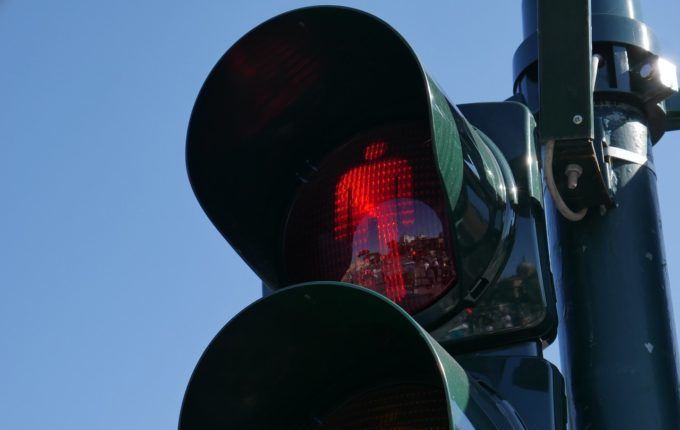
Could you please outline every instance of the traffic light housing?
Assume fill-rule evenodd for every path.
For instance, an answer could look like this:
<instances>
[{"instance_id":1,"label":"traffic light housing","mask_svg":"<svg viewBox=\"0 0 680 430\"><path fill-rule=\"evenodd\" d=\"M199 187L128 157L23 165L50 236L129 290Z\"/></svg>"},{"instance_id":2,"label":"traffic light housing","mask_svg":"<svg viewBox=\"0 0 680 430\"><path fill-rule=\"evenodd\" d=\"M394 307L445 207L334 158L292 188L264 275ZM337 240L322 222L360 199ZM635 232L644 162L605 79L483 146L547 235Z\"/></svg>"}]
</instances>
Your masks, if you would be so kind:
<instances>
[{"instance_id":1,"label":"traffic light housing","mask_svg":"<svg viewBox=\"0 0 680 430\"><path fill-rule=\"evenodd\" d=\"M340 7L314 7L289 12L260 25L237 42L218 62L202 88L193 111L187 139L187 168L196 196L212 222L269 289L276 292L243 314L260 315L261 323L240 327L241 315L225 328L205 353L189 385L180 428L196 428L201 409L211 395L250 381L223 379L212 392L209 383L233 363L240 374L277 365L267 352L293 345L311 364L285 376L305 380L341 343L331 333L342 329L359 304L365 288L380 294L407 312L392 313L394 320L404 319L404 339L424 339L430 351L415 359L425 365L454 359L450 356L525 342L546 344L554 340L556 325L555 305L548 265L533 117L523 105L512 102L488 103L454 106L425 71L408 44L387 24L362 12ZM312 297L333 297L348 304L338 313L320 306L312 311L287 312L294 301L314 303L296 291L307 289L290 285L314 282ZM317 413L307 396L318 391L321 381L301 396L299 414L328 414L351 390L346 387L329 396L320 395ZM371 334L354 335L358 343L344 346L353 357L371 350L374 358L385 355L379 335ZM255 361L220 354L256 345ZM430 368L420 369L448 393L450 381ZM460 409L469 417L489 399L480 398ZM267 330L281 331L280 345L261 340ZM249 396L227 394L237 410ZM366 319L351 326L358 333L373 317L366 307ZM256 392L270 392L276 384L256 382ZM545 364L538 372L557 381L553 368ZM449 426L454 424L453 403L447 401ZM351 378L345 382L369 387L364 378ZM475 425L495 415L482 412ZM258 310L277 306L276 316ZM308 352L323 343L319 356ZM345 298L357 296L354 306ZM212 416L216 424L223 413ZM352 338L348 331L338 338Z\"/></svg>"},{"instance_id":2,"label":"traffic light housing","mask_svg":"<svg viewBox=\"0 0 680 430\"><path fill-rule=\"evenodd\" d=\"M484 387L467 377L460 365L402 309L381 295L356 286L327 283L311 283L285 289L255 303L236 316L214 339L196 368L185 397L180 422L180 429L343 429L382 428L445 429L453 425L457 428L497 428L510 422L516 428L521 428L510 406L489 397Z\"/></svg>"}]
</instances>

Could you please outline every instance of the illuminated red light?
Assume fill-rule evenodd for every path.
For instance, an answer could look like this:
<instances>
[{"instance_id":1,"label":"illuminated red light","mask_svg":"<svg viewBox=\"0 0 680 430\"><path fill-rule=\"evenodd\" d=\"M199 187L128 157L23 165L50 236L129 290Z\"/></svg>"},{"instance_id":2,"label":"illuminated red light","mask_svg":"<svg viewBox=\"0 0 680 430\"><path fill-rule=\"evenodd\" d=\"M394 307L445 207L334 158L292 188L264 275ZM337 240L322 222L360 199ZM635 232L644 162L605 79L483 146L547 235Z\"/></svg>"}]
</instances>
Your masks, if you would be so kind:
<instances>
[{"instance_id":1,"label":"illuminated red light","mask_svg":"<svg viewBox=\"0 0 680 430\"><path fill-rule=\"evenodd\" d=\"M339 240L347 239L351 236L354 254L368 248L368 225L367 218L377 221L378 249L381 256L381 265L385 286L385 294L394 301L400 302L406 294L400 255L398 246L399 236L399 224L413 224L412 186L413 178L412 169L407 160L401 159L382 159L388 147L385 142L376 142L368 145L364 152L367 162L353 168L342 176L335 190L335 238Z\"/></svg>"},{"instance_id":2,"label":"illuminated red light","mask_svg":"<svg viewBox=\"0 0 680 430\"><path fill-rule=\"evenodd\" d=\"M372 143L367 146L364 152L364 158L367 160L374 160L379 158L383 156L387 149L387 143L380 141Z\"/></svg>"},{"instance_id":3,"label":"illuminated red light","mask_svg":"<svg viewBox=\"0 0 680 430\"><path fill-rule=\"evenodd\" d=\"M456 282L451 236L446 222L444 197L435 168L430 143L422 130L402 127L364 135L352 141L332 155L318 167L318 173L302 187L292 208L286 231L285 251L288 273L294 281L335 280L361 285L383 294L411 313L424 309L438 299Z\"/></svg>"}]
</instances>

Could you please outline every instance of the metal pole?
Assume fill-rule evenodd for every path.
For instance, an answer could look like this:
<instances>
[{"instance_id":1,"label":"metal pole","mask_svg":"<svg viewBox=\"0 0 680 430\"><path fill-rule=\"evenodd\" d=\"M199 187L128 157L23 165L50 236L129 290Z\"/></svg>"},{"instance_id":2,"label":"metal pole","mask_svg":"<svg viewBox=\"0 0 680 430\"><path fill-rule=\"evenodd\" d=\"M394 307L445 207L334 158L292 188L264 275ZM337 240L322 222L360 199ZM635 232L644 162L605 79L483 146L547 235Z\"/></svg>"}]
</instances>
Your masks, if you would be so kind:
<instances>
[{"instance_id":1,"label":"metal pole","mask_svg":"<svg viewBox=\"0 0 680 430\"><path fill-rule=\"evenodd\" d=\"M554 211L549 211L552 268L558 293L560 313L560 349L563 368L567 382L571 421L574 429L622 428L680 429L680 400L672 319L656 187L656 177L650 165L644 166L626 161L616 161L613 170L617 185L615 197L617 207L604 213L593 211L581 222L569 222ZM595 106L595 119L605 125L597 137L609 137L609 145L651 158L652 148L644 115L631 105L602 102Z\"/></svg>"},{"instance_id":2,"label":"metal pole","mask_svg":"<svg viewBox=\"0 0 680 430\"><path fill-rule=\"evenodd\" d=\"M597 75L603 82L595 101L595 145L604 142L612 149L611 178L616 206L608 210L591 209L582 222L567 221L547 202L551 265L557 290L560 315L559 337L563 372L566 378L571 428L579 429L680 429L680 395L671 308L652 154L652 140L658 130L654 130L648 109L636 100L629 78L637 66L629 64L629 54L634 53L625 42L635 41L635 34L620 34L640 28L640 6L636 0L592 0L593 38L600 50L605 50L606 71ZM528 106L536 112L538 105L535 77L529 67L519 71L517 67L530 62L516 56L516 92L523 95ZM523 4L525 37L536 31L536 0L525 0ZM621 43L594 39L597 34L612 34L621 39ZM602 22L613 28L595 28ZM621 97L628 90L632 97Z\"/></svg>"}]
</instances>

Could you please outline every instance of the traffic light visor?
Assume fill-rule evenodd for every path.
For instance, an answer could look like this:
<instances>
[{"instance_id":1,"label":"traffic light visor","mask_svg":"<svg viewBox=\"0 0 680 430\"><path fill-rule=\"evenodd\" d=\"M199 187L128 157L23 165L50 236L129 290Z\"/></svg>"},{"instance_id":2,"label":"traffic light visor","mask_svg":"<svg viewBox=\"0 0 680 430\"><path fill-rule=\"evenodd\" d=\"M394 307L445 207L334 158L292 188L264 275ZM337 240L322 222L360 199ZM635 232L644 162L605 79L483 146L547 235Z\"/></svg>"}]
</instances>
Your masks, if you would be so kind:
<instances>
[{"instance_id":1,"label":"traffic light visor","mask_svg":"<svg viewBox=\"0 0 680 430\"><path fill-rule=\"evenodd\" d=\"M315 7L296 10L271 19L244 36L222 57L206 81L194 106L187 138L187 168L196 196L213 223L267 285L275 289L297 282L316 280L356 281L360 265L367 259L382 259L380 270L388 275L380 277L378 290L416 311L448 288L455 279L452 244L440 245L439 238L452 234L448 214L454 210L463 183L463 161L459 128L468 126L423 70L414 53L398 33L382 21L363 12L340 7ZM424 284L427 274L415 275L416 259L422 260L435 284L420 299L407 299L402 283ZM425 235L434 247L422 243L399 247L398 242ZM339 243L319 251L322 235ZM337 254L322 264L308 263L321 255ZM314 208L314 197L325 199ZM320 178L323 184L307 185Z\"/></svg>"}]
</instances>

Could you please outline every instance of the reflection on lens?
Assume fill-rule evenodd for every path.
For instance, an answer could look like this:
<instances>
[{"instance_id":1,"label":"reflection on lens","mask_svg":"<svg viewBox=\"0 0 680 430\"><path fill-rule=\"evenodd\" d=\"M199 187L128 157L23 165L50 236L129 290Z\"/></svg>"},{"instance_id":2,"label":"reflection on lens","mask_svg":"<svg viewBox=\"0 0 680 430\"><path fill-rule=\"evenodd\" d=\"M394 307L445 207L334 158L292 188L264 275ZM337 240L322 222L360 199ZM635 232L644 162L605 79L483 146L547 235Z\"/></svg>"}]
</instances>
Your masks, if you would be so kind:
<instances>
[{"instance_id":1,"label":"reflection on lens","mask_svg":"<svg viewBox=\"0 0 680 430\"><path fill-rule=\"evenodd\" d=\"M375 389L352 397L325 418L318 430L358 430L373 429L388 430L399 429L422 430L444 430L449 429L449 423L444 390L424 385L406 384L401 384L390 387Z\"/></svg>"}]
</instances>

